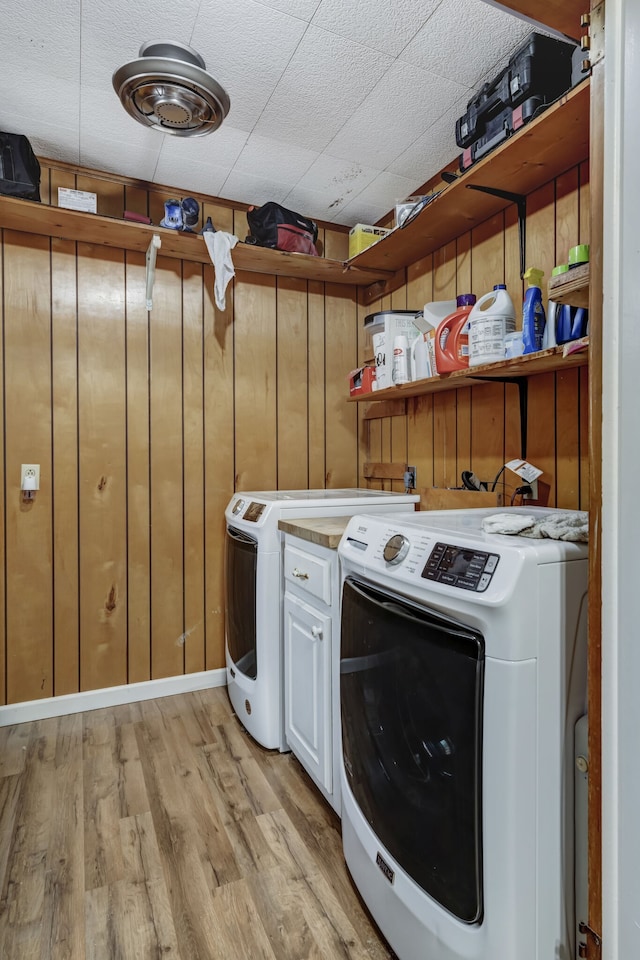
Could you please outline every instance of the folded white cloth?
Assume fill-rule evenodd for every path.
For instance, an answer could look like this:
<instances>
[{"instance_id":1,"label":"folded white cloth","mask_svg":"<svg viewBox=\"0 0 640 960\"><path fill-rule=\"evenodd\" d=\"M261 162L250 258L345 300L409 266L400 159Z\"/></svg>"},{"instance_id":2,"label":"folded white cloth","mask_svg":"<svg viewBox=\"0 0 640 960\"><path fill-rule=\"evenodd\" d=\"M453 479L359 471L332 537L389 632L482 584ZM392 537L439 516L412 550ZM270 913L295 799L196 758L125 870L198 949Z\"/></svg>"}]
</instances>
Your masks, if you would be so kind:
<instances>
[{"instance_id":1,"label":"folded white cloth","mask_svg":"<svg viewBox=\"0 0 640 960\"><path fill-rule=\"evenodd\" d=\"M494 534L515 535L541 539L545 538L577 542L588 542L588 514L583 511L573 511L565 513L553 513L538 519L531 515L516 513L506 513L492 515L483 519L482 526L485 532Z\"/></svg>"},{"instance_id":2,"label":"folded white cloth","mask_svg":"<svg viewBox=\"0 0 640 960\"><path fill-rule=\"evenodd\" d=\"M515 513L502 513L483 518L482 525L484 531L490 533L518 535L522 531L531 527L535 522L534 516Z\"/></svg>"},{"instance_id":3,"label":"folded white cloth","mask_svg":"<svg viewBox=\"0 0 640 960\"><path fill-rule=\"evenodd\" d=\"M236 274L231 255L231 251L238 241L237 236L221 231L212 232L207 230L203 235L214 269L214 291L215 303L219 310L223 311L226 306L226 288L229 282Z\"/></svg>"}]
</instances>

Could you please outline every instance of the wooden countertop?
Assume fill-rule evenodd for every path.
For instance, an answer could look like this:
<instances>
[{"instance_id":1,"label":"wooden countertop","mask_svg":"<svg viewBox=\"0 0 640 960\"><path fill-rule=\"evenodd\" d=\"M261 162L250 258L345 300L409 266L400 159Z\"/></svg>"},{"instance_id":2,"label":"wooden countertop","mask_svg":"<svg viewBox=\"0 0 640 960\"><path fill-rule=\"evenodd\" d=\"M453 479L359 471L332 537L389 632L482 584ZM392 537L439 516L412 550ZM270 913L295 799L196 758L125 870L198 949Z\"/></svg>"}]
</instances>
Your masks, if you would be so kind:
<instances>
[{"instance_id":1,"label":"wooden countertop","mask_svg":"<svg viewBox=\"0 0 640 960\"><path fill-rule=\"evenodd\" d=\"M299 518L294 520L280 520L278 526L280 530L321 546L336 549L350 518L349 516L334 517Z\"/></svg>"}]
</instances>

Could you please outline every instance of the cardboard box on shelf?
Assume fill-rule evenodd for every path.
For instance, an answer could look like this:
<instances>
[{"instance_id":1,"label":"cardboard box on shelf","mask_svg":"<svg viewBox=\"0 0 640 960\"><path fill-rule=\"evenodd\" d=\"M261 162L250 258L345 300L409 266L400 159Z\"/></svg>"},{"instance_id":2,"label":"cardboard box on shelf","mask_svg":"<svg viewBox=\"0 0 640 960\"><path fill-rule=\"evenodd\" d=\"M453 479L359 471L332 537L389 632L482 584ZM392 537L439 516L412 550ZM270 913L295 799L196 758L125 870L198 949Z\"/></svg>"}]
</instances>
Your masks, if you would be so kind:
<instances>
[{"instance_id":1,"label":"cardboard box on shelf","mask_svg":"<svg viewBox=\"0 0 640 960\"><path fill-rule=\"evenodd\" d=\"M376 386L376 368L370 364L350 372L349 376L350 396L373 392Z\"/></svg>"},{"instance_id":2,"label":"cardboard box on shelf","mask_svg":"<svg viewBox=\"0 0 640 960\"><path fill-rule=\"evenodd\" d=\"M384 228L371 225L361 224L357 224L349 231L349 260L371 245L389 234L391 230Z\"/></svg>"}]
</instances>

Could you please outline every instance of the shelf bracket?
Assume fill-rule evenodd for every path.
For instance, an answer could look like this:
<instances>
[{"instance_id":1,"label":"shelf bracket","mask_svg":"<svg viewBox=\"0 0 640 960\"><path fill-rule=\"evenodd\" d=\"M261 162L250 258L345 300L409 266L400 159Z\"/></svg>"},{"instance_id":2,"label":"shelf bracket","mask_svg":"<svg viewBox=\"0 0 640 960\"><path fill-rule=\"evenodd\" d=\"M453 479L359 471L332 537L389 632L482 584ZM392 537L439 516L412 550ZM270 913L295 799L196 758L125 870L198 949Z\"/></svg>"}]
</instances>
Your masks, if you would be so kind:
<instances>
[{"instance_id":1,"label":"shelf bracket","mask_svg":"<svg viewBox=\"0 0 640 960\"><path fill-rule=\"evenodd\" d=\"M517 384L519 392L519 405L520 421L521 443L521 451L520 455L522 460L527 460L527 431L528 409L528 377L492 377L474 376L473 380L482 380L486 382L499 382L509 384Z\"/></svg>"},{"instance_id":2,"label":"shelf bracket","mask_svg":"<svg viewBox=\"0 0 640 960\"><path fill-rule=\"evenodd\" d=\"M152 307L153 287L154 287L157 251L161 246L161 239L159 235L153 234L146 253L146 307L147 311L151 311Z\"/></svg>"},{"instance_id":3,"label":"shelf bracket","mask_svg":"<svg viewBox=\"0 0 640 960\"><path fill-rule=\"evenodd\" d=\"M525 271L526 249L526 196L496 188L479 185L468 184L466 189L472 189L492 195L516 204L517 204L519 236L520 264L520 275L523 276Z\"/></svg>"},{"instance_id":4,"label":"shelf bracket","mask_svg":"<svg viewBox=\"0 0 640 960\"><path fill-rule=\"evenodd\" d=\"M520 256L520 275L523 276L525 271L526 247L526 196L498 188L473 184L465 184L466 188L492 195L516 204L518 213L519 238ZM442 179L449 184L455 182L460 176L455 173L446 171L441 174Z\"/></svg>"}]
</instances>

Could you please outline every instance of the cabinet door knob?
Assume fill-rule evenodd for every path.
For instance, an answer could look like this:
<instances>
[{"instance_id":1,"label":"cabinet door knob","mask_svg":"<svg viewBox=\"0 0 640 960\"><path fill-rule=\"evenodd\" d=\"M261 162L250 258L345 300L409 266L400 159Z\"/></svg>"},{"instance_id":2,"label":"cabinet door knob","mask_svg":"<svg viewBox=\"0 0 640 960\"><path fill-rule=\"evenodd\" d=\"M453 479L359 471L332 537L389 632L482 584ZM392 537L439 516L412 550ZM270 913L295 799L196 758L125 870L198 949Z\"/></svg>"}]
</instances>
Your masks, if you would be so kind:
<instances>
[{"instance_id":1,"label":"cabinet door knob","mask_svg":"<svg viewBox=\"0 0 640 960\"><path fill-rule=\"evenodd\" d=\"M294 568L292 572L294 577L303 580L308 580L310 575L301 571L296 568Z\"/></svg>"},{"instance_id":2,"label":"cabinet door knob","mask_svg":"<svg viewBox=\"0 0 640 960\"><path fill-rule=\"evenodd\" d=\"M321 639L323 631L320 627L313 625L311 628L311 634L314 639Z\"/></svg>"}]
</instances>

